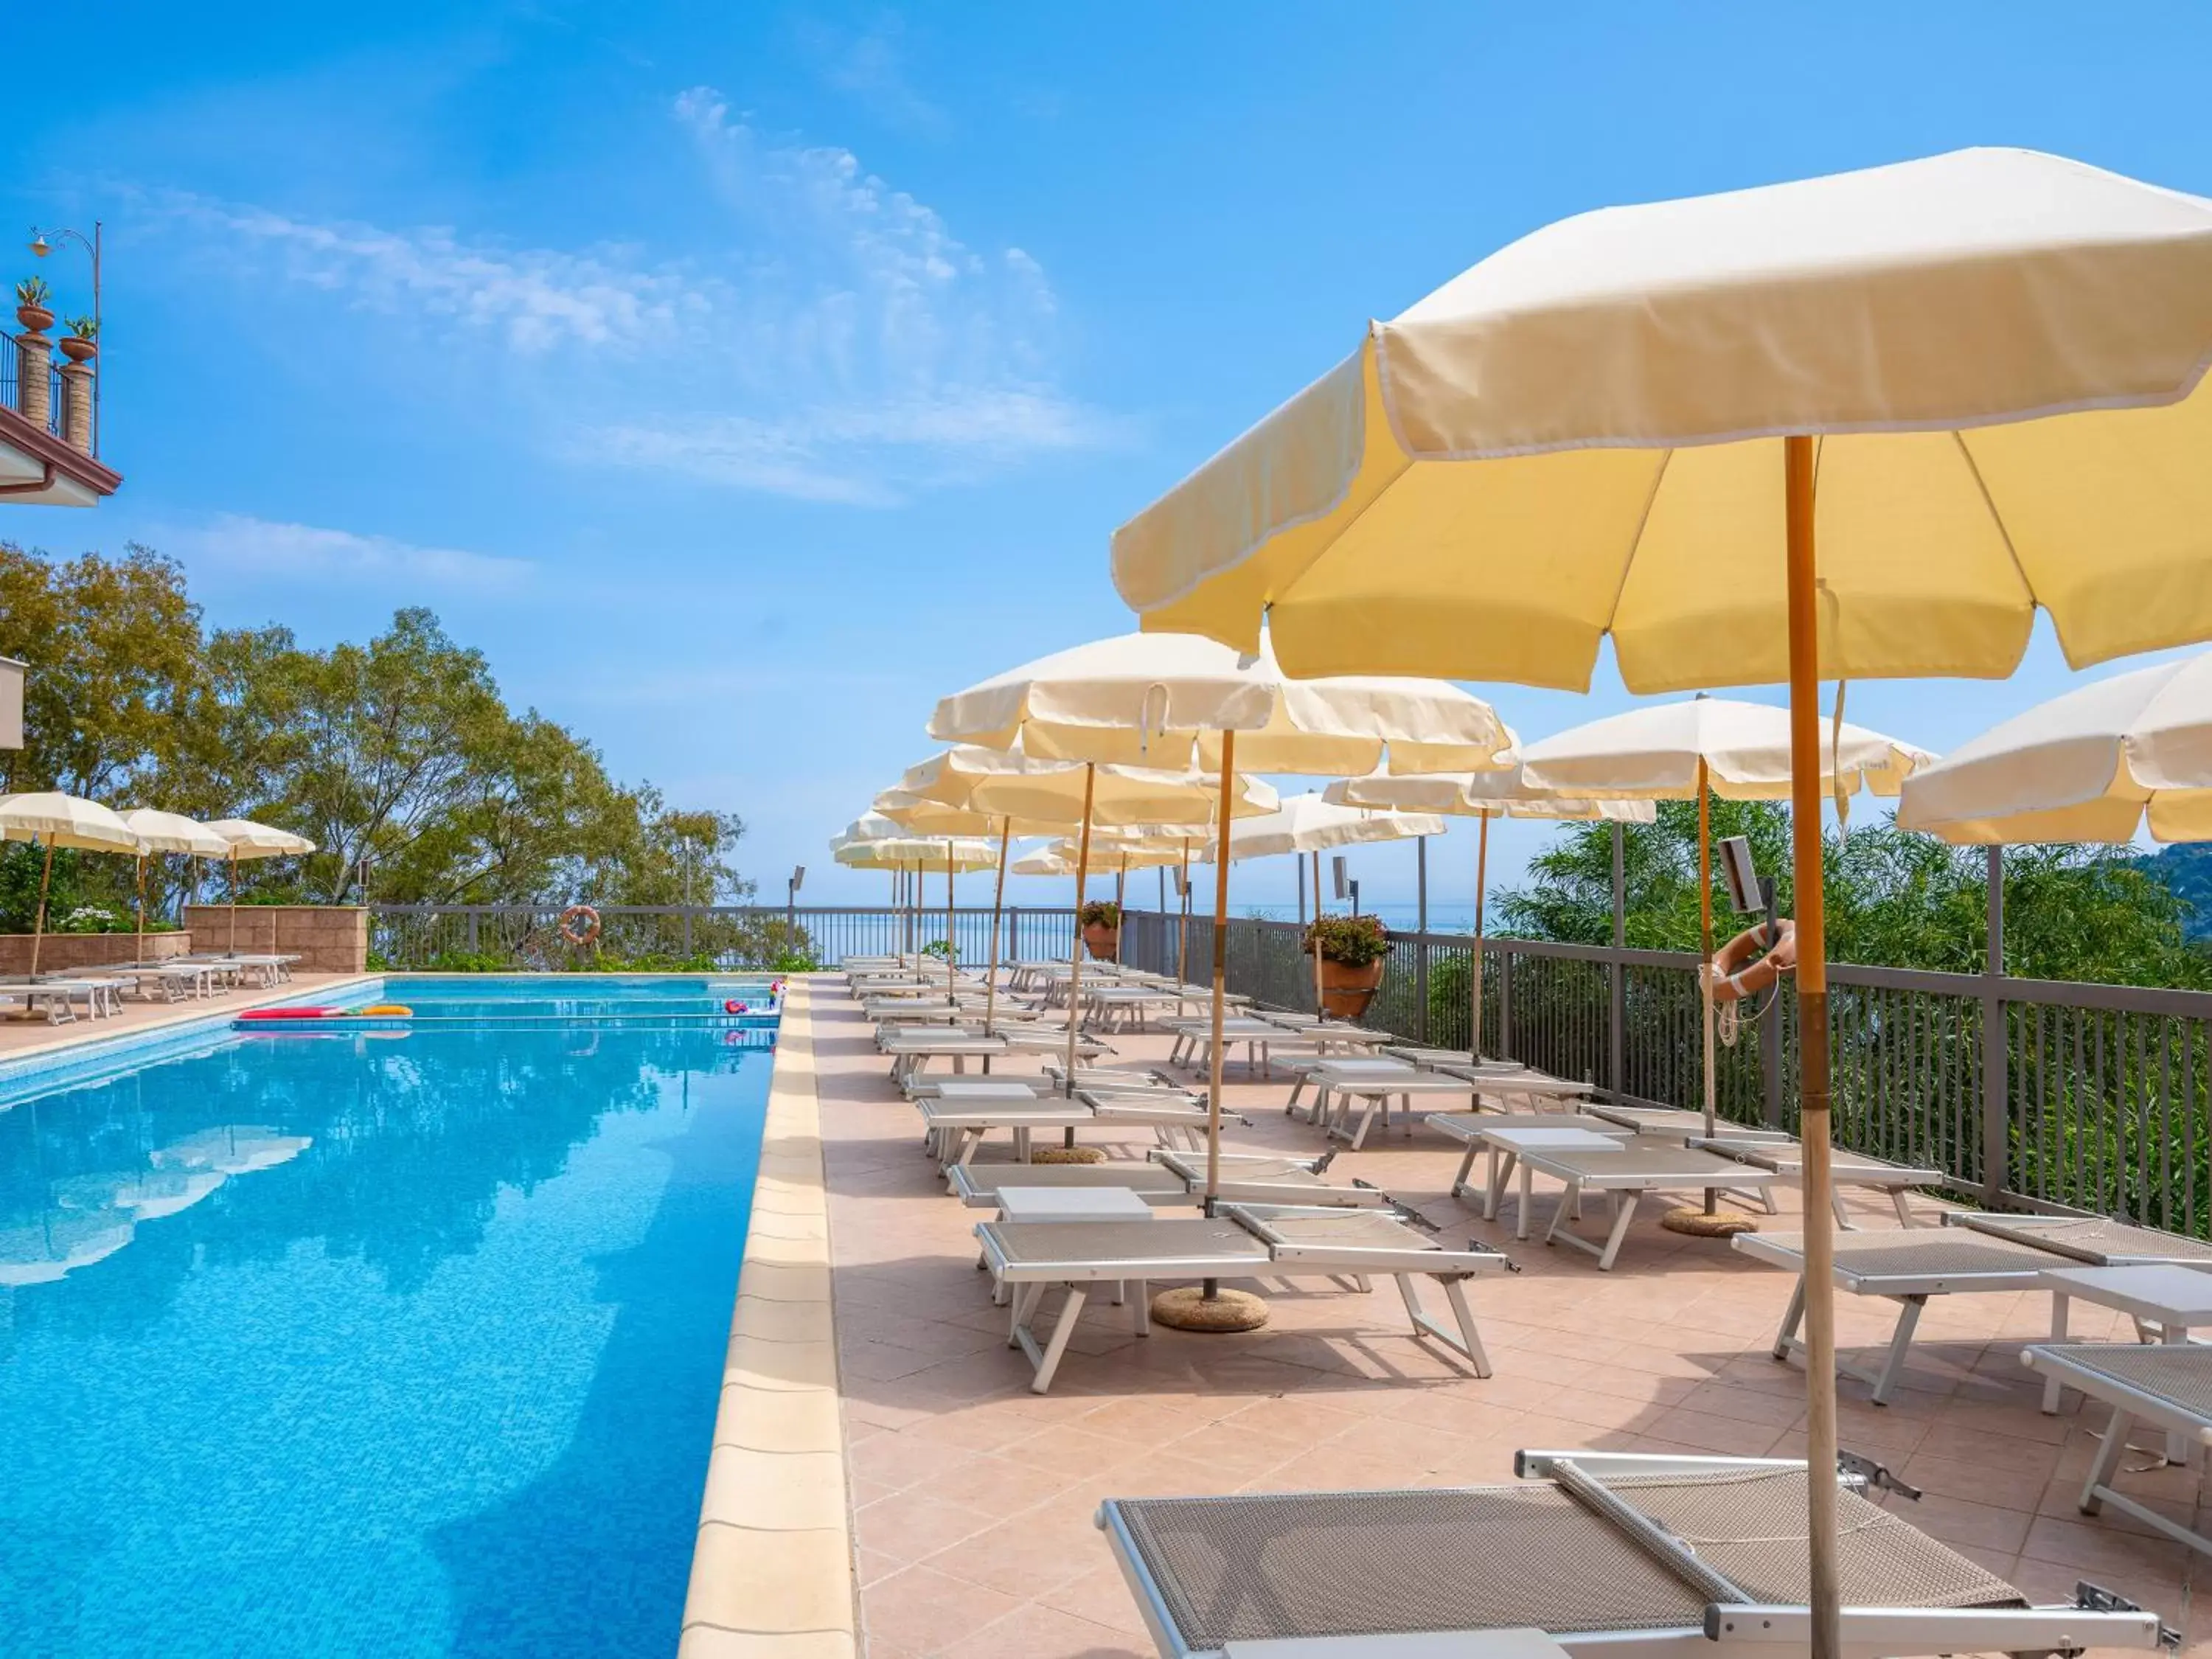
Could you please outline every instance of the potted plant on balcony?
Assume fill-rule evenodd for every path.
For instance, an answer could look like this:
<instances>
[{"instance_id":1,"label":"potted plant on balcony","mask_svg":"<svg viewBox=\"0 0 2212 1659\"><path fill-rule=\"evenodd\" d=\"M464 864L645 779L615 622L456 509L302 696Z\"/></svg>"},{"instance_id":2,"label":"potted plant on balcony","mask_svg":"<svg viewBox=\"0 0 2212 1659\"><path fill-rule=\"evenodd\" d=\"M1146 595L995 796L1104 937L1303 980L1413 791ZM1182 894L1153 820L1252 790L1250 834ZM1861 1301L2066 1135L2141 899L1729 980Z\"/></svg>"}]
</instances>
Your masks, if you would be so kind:
<instances>
[{"instance_id":1,"label":"potted plant on balcony","mask_svg":"<svg viewBox=\"0 0 2212 1659\"><path fill-rule=\"evenodd\" d=\"M24 328L36 332L52 326L55 316L46 305L51 292L49 285L42 277L32 276L19 281L15 286L18 321Z\"/></svg>"},{"instance_id":2,"label":"potted plant on balcony","mask_svg":"<svg viewBox=\"0 0 2212 1659\"><path fill-rule=\"evenodd\" d=\"M1121 913L1118 904L1111 901L1091 901L1082 905L1079 918L1082 935L1088 953L1094 960L1117 959Z\"/></svg>"},{"instance_id":3,"label":"potted plant on balcony","mask_svg":"<svg viewBox=\"0 0 2212 1659\"><path fill-rule=\"evenodd\" d=\"M1326 1015L1352 1021L1363 1016L1380 986L1390 946L1382 921L1373 916L1322 917L1307 927L1301 949L1310 954L1318 951L1320 956L1322 1000Z\"/></svg>"},{"instance_id":4,"label":"potted plant on balcony","mask_svg":"<svg viewBox=\"0 0 2212 1659\"><path fill-rule=\"evenodd\" d=\"M83 362L97 356L99 323L91 317L80 315L65 319L66 333L57 341L60 349L72 362Z\"/></svg>"}]
</instances>

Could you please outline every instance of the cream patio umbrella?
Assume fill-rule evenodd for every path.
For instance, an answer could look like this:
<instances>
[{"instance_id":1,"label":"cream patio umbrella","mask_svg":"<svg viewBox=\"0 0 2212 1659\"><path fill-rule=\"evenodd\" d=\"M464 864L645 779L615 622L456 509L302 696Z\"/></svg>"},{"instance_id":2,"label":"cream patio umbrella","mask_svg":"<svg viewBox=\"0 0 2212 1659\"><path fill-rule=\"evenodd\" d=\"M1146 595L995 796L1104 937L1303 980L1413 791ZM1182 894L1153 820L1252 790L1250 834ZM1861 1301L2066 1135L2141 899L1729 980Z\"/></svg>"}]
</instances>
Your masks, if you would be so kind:
<instances>
[{"instance_id":1,"label":"cream patio umbrella","mask_svg":"<svg viewBox=\"0 0 2212 1659\"><path fill-rule=\"evenodd\" d=\"M1203 739L1206 762L1223 779L1223 806L1214 816L1217 857L1209 1069L1206 1203L1210 1211L1218 1195L1223 1012L1224 1006L1231 785L1237 768L1334 776L1389 764L1397 770L1489 769L1511 745L1511 734L1488 704L1455 686L1390 675L1297 682L1284 674L1257 635L1243 654L1203 639L1139 634L1101 640L1038 659L939 702L929 725L933 738L1099 763L1164 756L1178 763ZM1193 1306L1166 1292L1156 1311L1170 1322L1218 1329L1250 1328L1265 1319L1264 1304L1242 1291L1226 1297L1209 1280Z\"/></svg>"},{"instance_id":2,"label":"cream patio umbrella","mask_svg":"<svg viewBox=\"0 0 2212 1659\"><path fill-rule=\"evenodd\" d=\"M179 815L142 807L122 814L123 822L139 842L136 886L137 902L135 954L140 961L144 957L145 860L151 854L174 853L205 859L223 859L228 857L231 843L207 826Z\"/></svg>"},{"instance_id":3,"label":"cream patio umbrella","mask_svg":"<svg viewBox=\"0 0 2212 1659\"><path fill-rule=\"evenodd\" d=\"M58 848L139 855L142 844L119 815L95 803L58 792L35 792L0 797L0 840L25 841L45 846L29 971L32 977L37 975L54 851Z\"/></svg>"},{"instance_id":4,"label":"cream patio umbrella","mask_svg":"<svg viewBox=\"0 0 2212 1659\"><path fill-rule=\"evenodd\" d=\"M1606 633L1631 691L1790 681L1796 866L1820 869L1818 678L2010 674L2042 605L2075 665L2212 636L2212 203L2031 151L1985 149L1714 197L1587 214L1540 230L1475 266L1391 322L1370 325L1357 350L1114 537L1114 580L1151 630L1200 632L1250 649L1266 617L1285 666L1297 673L1413 672L1584 687ZM1824 1206L1808 1206L1806 1258L1812 1650L1838 1657L1832 1237ZM1829 1182L1823 901L1818 880L1798 884L1806 1189Z\"/></svg>"},{"instance_id":5,"label":"cream patio umbrella","mask_svg":"<svg viewBox=\"0 0 2212 1659\"><path fill-rule=\"evenodd\" d=\"M1491 820L1501 817L1650 823L1656 811L1650 801L1574 798L1552 795L1530 788L1517 769L1493 773L1392 776L1377 773L1333 783L1323 793L1323 798L1337 804L1475 817L1478 823L1474 940L1470 954L1470 1061L1479 1062L1482 1053L1487 848Z\"/></svg>"},{"instance_id":6,"label":"cream patio umbrella","mask_svg":"<svg viewBox=\"0 0 2212 1659\"><path fill-rule=\"evenodd\" d=\"M2029 842L2127 842L2143 829L2161 844L2212 840L2212 652L2130 672L2078 688L2000 724L1905 781L1897 818L1899 827L1927 831L1955 843L1990 845Z\"/></svg>"},{"instance_id":7,"label":"cream patio umbrella","mask_svg":"<svg viewBox=\"0 0 2212 1659\"><path fill-rule=\"evenodd\" d=\"M1706 1134L1715 1133L1717 1115L1716 1016L1709 974L1715 951L1711 892L1710 798L1781 800L1792 795L1790 712L1775 706L1699 695L1686 701L1646 706L1588 723L1530 745L1522 752L1524 777L1535 788L1659 799L1695 799L1698 805L1703 1109ZM1818 789L1847 815L1849 798L1862 788L1881 797L1896 797L1908 775L1936 758L1929 750L1843 721L1839 717L1822 723ZM1717 1194L1708 1191L1706 1213L1715 1212Z\"/></svg>"},{"instance_id":8,"label":"cream patio umbrella","mask_svg":"<svg viewBox=\"0 0 2212 1659\"><path fill-rule=\"evenodd\" d=\"M948 882L948 936L951 930L951 884L953 872L990 868L995 857L989 842L976 837L920 834L902 828L882 815L871 812L830 840L833 860L847 867L881 870L914 876L917 919L920 878L922 871L945 867ZM957 958L947 969L957 969Z\"/></svg>"},{"instance_id":9,"label":"cream patio umbrella","mask_svg":"<svg viewBox=\"0 0 2212 1659\"><path fill-rule=\"evenodd\" d=\"M241 860L286 856L302 856L317 851L316 843L304 837L247 819L217 820L204 826L228 842L229 868L229 954L236 954L237 892L237 864ZM276 927L272 915L270 947L273 953L276 944Z\"/></svg>"},{"instance_id":10,"label":"cream patio umbrella","mask_svg":"<svg viewBox=\"0 0 2212 1659\"><path fill-rule=\"evenodd\" d=\"M1228 773L1217 779L1193 770L1042 757L1019 750L1001 750L963 744L936 754L903 774L896 788L902 793L958 811L1076 830L1078 838L1077 925L1072 946L1066 1076L1071 1095L1075 1080L1083 944L1079 916L1088 878L1090 836L1098 825L1128 828L1174 823L1203 829L1218 809L1234 816L1270 812L1278 805L1275 793L1266 784ZM1180 753L1187 761L1191 749L1186 744Z\"/></svg>"}]
</instances>

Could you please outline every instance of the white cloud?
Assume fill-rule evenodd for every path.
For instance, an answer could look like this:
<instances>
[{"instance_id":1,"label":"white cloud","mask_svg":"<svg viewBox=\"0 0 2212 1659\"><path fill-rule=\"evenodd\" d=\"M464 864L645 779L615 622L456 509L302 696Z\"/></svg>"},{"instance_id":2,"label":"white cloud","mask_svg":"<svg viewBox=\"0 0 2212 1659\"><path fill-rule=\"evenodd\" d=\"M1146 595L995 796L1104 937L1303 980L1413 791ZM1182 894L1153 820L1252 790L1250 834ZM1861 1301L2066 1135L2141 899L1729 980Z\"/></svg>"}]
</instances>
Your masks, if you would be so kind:
<instances>
[{"instance_id":1,"label":"white cloud","mask_svg":"<svg viewBox=\"0 0 2212 1659\"><path fill-rule=\"evenodd\" d=\"M859 35L848 36L819 23L802 22L799 40L817 60L825 83L850 98L878 119L896 129L933 136L947 131L951 124L945 112L915 88L906 72L902 49L903 27L896 17L885 17Z\"/></svg>"},{"instance_id":2,"label":"white cloud","mask_svg":"<svg viewBox=\"0 0 2212 1659\"><path fill-rule=\"evenodd\" d=\"M237 514L219 514L203 526L167 531L156 536L159 544L185 557L264 576L319 582L374 580L398 577L422 586L451 589L508 588L523 583L533 568L529 561L408 543L390 537L268 520Z\"/></svg>"},{"instance_id":3,"label":"white cloud","mask_svg":"<svg viewBox=\"0 0 2212 1659\"><path fill-rule=\"evenodd\" d=\"M1056 297L1041 264L1018 246L984 251L963 242L933 209L869 172L850 149L766 138L710 87L693 87L671 102L686 166L696 168L720 214L711 258L652 260L635 248L599 244L580 251L505 246L443 227L400 230L355 222L321 222L187 194L161 198L158 210L219 252L231 281L246 272L381 317L409 350L472 354L471 398L462 407L531 438L566 462L659 471L719 486L821 501L877 507L935 486L972 480L1035 455L1114 442L1113 424L1065 392L1054 379ZM453 385L465 366L447 361L441 375L403 377L398 395ZM382 374L410 360L386 341L367 345ZM333 334L325 365L334 368L346 342Z\"/></svg>"}]
</instances>

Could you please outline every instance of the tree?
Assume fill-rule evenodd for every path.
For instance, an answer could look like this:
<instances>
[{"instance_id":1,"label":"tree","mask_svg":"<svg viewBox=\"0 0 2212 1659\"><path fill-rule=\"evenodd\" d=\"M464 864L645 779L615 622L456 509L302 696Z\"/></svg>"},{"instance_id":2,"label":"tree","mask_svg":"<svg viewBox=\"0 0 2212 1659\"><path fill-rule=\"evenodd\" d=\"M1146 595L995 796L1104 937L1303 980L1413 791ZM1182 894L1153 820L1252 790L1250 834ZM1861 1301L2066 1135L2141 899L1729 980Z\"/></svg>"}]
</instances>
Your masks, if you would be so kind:
<instances>
[{"instance_id":1,"label":"tree","mask_svg":"<svg viewBox=\"0 0 2212 1659\"><path fill-rule=\"evenodd\" d=\"M2188 906L2134 857L2116 849L2051 846L2007 849L2004 879L2006 971L2026 977L2196 988L2212 988L2212 966L2185 939ZM1837 962L1978 973L1987 948L1986 858L1979 848L1957 848L1886 820L1825 834L1823 859L1830 957ZM1662 802L1654 825L1625 827L1626 942L1632 948L1696 951L1699 941L1696 804ZM1596 945L1611 940L1612 826L1596 823L1575 828L1530 864L1531 884L1498 895L1498 909L1506 933ZM1774 803L1713 801L1712 837L1747 835L1760 871L1775 876L1780 911L1793 913L1788 811ZM1723 939L1743 927L1716 883L1716 937Z\"/></svg>"}]
</instances>

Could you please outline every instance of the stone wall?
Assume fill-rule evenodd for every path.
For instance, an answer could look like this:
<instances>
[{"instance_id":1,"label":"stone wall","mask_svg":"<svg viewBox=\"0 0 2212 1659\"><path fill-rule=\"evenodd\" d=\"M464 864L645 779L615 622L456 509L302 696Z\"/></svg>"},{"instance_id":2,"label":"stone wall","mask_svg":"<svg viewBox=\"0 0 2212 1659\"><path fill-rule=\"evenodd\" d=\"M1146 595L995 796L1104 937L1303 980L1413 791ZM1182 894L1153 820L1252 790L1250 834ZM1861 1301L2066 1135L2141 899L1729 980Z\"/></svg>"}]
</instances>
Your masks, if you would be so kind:
<instances>
[{"instance_id":1,"label":"stone wall","mask_svg":"<svg viewBox=\"0 0 2212 1659\"><path fill-rule=\"evenodd\" d=\"M368 911L361 907L286 906L248 904L237 907L235 941L240 952L297 953L301 972L358 973L366 969L368 939ZM188 905L183 919L205 951L229 950L233 936L230 909L222 905Z\"/></svg>"},{"instance_id":2,"label":"stone wall","mask_svg":"<svg viewBox=\"0 0 2212 1659\"><path fill-rule=\"evenodd\" d=\"M139 949L140 937L131 933L99 934L46 934L38 943L37 963L40 973L74 971L140 959L165 959L189 953L192 947L190 933L174 931L144 934L143 954ZM21 975L31 971L33 934L0 934L0 975Z\"/></svg>"}]
</instances>

